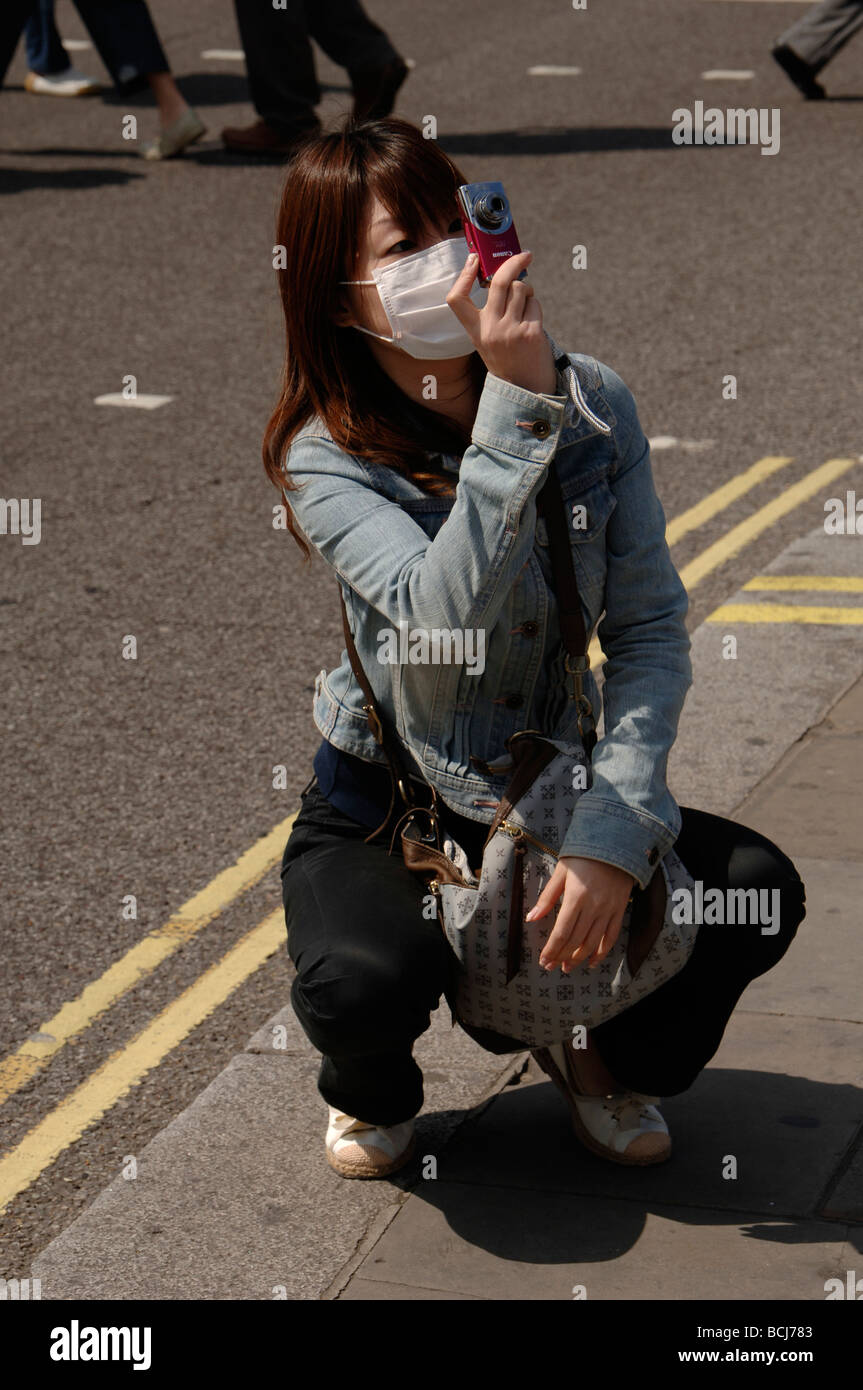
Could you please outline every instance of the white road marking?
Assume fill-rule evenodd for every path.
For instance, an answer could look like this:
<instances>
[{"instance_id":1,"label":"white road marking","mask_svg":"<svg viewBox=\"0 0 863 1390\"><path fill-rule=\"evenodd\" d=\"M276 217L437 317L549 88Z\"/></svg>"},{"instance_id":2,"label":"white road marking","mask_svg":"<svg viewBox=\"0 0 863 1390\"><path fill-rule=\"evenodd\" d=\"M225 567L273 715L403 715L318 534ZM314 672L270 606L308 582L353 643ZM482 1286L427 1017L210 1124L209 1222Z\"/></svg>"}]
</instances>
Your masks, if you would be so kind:
<instances>
[{"instance_id":1,"label":"white road marking","mask_svg":"<svg viewBox=\"0 0 863 1390\"><path fill-rule=\"evenodd\" d=\"M716 70L708 70L701 73L701 77L706 80L747 80L754 77L754 70L742 70L718 69Z\"/></svg>"},{"instance_id":2,"label":"white road marking","mask_svg":"<svg viewBox=\"0 0 863 1390\"><path fill-rule=\"evenodd\" d=\"M165 395L145 394L139 393L135 398L129 398L120 393L110 393L94 398L94 404L151 409L155 409L173 400L172 396Z\"/></svg>"},{"instance_id":3,"label":"white road marking","mask_svg":"<svg viewBox=\"0 0 863 1390\"><path fill-rule=\"evenodd\" d=\"M62 39L61 41L65 49L69 51L84 51L92 49L93 45L90 41L77 39Z\"/></svg>"},{"instance_id":4,"label":"white road marking","mask_svg":"<svg viewBox=\"0 0 863 1390\"><path fill-rule=\"evenodd\" d=\"M206 60L239 61L245 59L245 54L244 50L234 49L209 49L201 52L201 57Z\"/></svg>"},{"instance_id":5,"label":"white road marking","mask_svg":"<svg viewBox=\"0 0 863 1390\"><path fill-rule=\"evenodd\" d=\"M581 67L567 66L541 65L530 67L527 71L529 75L543 76L572 75L579 75L582 71Z\"/></svg>"},{"instance_id":6,"label":"white road marking","mask_svg":"<svg viewBox=\"0 0 863 1390\"><path fill-rule=\"evenodd\" d=\"M710 440L697 441L693 440L684 440L671 436L655 436L648 440L652 452L653 451L676 448L689 452L695 452L713 447L714 441Z\"/></svg>"}]
</instances>

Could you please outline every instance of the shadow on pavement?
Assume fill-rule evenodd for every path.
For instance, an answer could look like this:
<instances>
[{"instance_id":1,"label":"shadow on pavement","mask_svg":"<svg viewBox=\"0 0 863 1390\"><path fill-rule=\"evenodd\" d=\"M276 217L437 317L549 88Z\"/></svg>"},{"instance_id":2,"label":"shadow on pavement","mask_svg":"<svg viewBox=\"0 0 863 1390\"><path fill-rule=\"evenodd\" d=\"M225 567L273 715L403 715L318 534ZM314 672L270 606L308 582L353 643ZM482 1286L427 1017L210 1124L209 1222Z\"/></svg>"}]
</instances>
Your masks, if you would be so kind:
<instances>
[{"instance_id":1,"label":"shadow on pavement","mask_svg":"<svg viewBox=\"0 0 863 1390\"><path fill-rule=\"evenodd\" d=\"M441 132L438 143L450 154L539 155L603 151L649 149L679 149L671 140L671 125L659 127L628 127L542 128L461 133Z\"/></svg>"},{"instance_id":2,"label":"shadow on pavement","mask_svg":"<svg viewBox=\"0 0 863 1390\"><path fill-rule=\"evenodd\" d=\"M663 1216L682 1226L721 1225L738 1228L745 1238L787 1246L811 1243L815 1224L822 1240L852 1241L854 1212L830 1219L822 1215L844 1147L847 1153L860 1139L846 1134L862 1097L853 1086L824 1084L794 1074L709 1070L688 1092L662 1101L675 1149L667 1163L642 1167L614 1164L587 1151L572 1133L568 1110L550 1082L509 1086L462 1124L437 1158L437 1181L423 1180L423 1161L438 1147L431 1136L440 1115L431 1112L418 1116L416 1157L389 1181L439 1213L455 1240L508 1262L548 1265L609 1261L626 1254L642 1237L649 1214ZM722 1179L723 1160L735 1154L740 1170L736 1181Z\"/></svg>"},{"instance_id":3,"label":"shadow on pavement","mask_svg":"<svg viewBox=\"0 0 863 1390\"><path fill-rule=\"evenodd\" d=\"M8 167L0 169L0 196L31 191L41 188L52 188L61 190L86 189L125 183L146 177L145 173L100 169L38 170ZM55 151L56 155L67 151Z\"/></svg>"}]
</instances>

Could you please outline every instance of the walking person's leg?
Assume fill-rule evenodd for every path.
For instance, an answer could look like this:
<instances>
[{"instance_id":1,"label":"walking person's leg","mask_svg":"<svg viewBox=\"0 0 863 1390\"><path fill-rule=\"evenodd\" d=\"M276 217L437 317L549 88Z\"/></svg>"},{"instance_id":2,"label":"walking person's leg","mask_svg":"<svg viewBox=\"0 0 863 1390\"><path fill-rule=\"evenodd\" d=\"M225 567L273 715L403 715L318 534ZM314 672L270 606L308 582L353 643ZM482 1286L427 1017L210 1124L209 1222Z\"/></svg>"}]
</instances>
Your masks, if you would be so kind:
<instances>
[{"instance_id":1,"label":"walking person's leg","mask_svg":"<svg viewBox=\"0 0 863 1390\"><path fill-rule=\"evenodd\" d=\"M87 95L100 91L101 84L75 68L72 64L58 32L54 16L54 0L38 0L26 24L24 33L29 72L25 79L25 89L34 94L68 97Z\"/></svg>"},{"instance_id":2,"label":"walking person's leg","mask_svg":"<svg viewBox=\"0 0 863 1390\"><path fill-rule=\"evenodd\" d=\"M58 33L54 16L54 0L37 0L25 27L24 33L28 65L31 70L43 75L64 72L69 66L69 59Z\"/></svg>"},{"instance_id":3,"label":"walking person's leg","mask_svg":"<svg viewBox=\"0 0 863 1390\"><path fill-rule=\"evenodd\" d=\"M315 785L303 795L303 805L285 849L282 868L283 897L288 935L288 953L298 971L290 992L294 1010L312 1044L322 1055L317 1089L332 1110L361 1121L371 1130L387 1130L410 1123L423 1104L422 1074L412 1054L413 1043L429 1026L431 1014L451 985L454 958L434 915L423 913L425 886L405 866L398 848L389 856L389 835L365 844L369 830L333 808Z\"/></svg>"},{"instance_id":4,"label":"walking person's leg","mask_svg":"<svg viewBox=\"0 0 863 1390\"><path fill-rule=\"evenodd\" d=\"M259 119L254 125L244 128L226 128L221 132L226 148L249 153L288 153L296 139L321 127L315 109L322 99L309 33L307 5L301 0L295 0L285 9L274 9L269 0L234 0L237 23L244 50L251 98Z\"/></svg>"},{"instance_id":5,"label":"walking person's leg","mask_svg":"<svg viewBox=\"0 0 863 1390\"><path fill-rule=\"evenodd\" d=\"M688 807L681 807L682 828L674 849L694 879L703 882L704 892L718 887L727 903L727 890L758 890L760 904L778 907L778 920L770 923L764 933L760 924L723 925L704 923L699 927L693 951L684 969L651 994L611 1020L591 1030L591 1039L609 1070L625 1088L639 1093L669 1096L687 1090L718 1049L733 1009L749 982L772 968L784 956L805 914L805 888L791 860L770 840L740 823Z\"/></svg>"},{"instance_id":6,"label":"walking person's leg","mask_svg":"<svg viewBox=\"0 0 863 1390\"><path fill-rule=\"evenodd\" d=\"M863 0L824 0L806 12L782 33L772 51L772 55L799 89L809 98L822 98L826 95L823 88L815 80L816 75L840 50L863 25Z\"/></svg>"},{"instance_id":7,"label":"walking person's leg","mask_svg":"<svg viewBox=\"0 0 863 1390\"><path fill-rule=\"evenodd\" d=\"M205 133L204 124L182 95L171 72L169 63L144 0L73 0L119 93L131 94L148 86L153 92L159 112L160 134L156 141L144 147L142 152L147 159L161 159L174 156Z\"/></svg>"},{"instance_id":8,"label":"walking person's leg","mask_svg":"<svg viewBox=\"0 0 863 1390\"><path fill-rule=\"evenodd\" d=\"M308 31L329 58L348 71L354 96L353 116L357 120L383 118L391 113L397 92L407 76L409 69L383 29L369 17L359 0L306 0L308 16Z\"/></svg>"},{"instance_id":9,"label":"walking person's leg","mask_svg":"<svg viewBox=\"0 0 863 1390\"><path fill-rule=\"evenodd\" d=\"M863 3L859 0L823 0L808 10L780 36L777 42L792 48L799 58L808 65L815 74L828 63L863 25Z\"/></svg>"}]
</instances>

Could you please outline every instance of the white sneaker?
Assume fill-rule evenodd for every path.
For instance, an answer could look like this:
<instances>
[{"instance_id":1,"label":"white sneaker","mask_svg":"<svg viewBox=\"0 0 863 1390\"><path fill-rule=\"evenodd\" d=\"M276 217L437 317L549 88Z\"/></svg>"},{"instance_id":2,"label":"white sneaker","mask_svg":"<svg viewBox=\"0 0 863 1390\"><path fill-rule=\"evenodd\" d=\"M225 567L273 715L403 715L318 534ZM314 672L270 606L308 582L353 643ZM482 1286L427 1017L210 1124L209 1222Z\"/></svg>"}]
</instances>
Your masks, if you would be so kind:
<instances>
[{"instance_id":1,"label":"white sneaker","mask_svg":"<svg viewBox=\"0 0 863 1390\"><path fill-rule=\"evenodd\" d=\"M657 1106L661 1098L631 1091L595 1096L582 1094L578 1089L571 1049L562 1042L545 1048L532 1050L532 1055L560 1089L570 1105L575 1133L587 1148L598 1155L615 1162L631 1165L649 1165L666 1161L670 1156L672 1147L667 1125Z\"/></svg>"},{"instance_id":2,"label":"white sneaker","mask_svg":"<svg viewBox=\"0 0 863 1390\"><path fill-rule=\"evenodd\" d=\"M384 1176L404 1166L412 1157L415 1146L415 1123L413 1119L388 1127L376 1126L347 1115L329 1105L329 1122L326 1138L326 1154L329 1165L343 1177L374 1178Z\"/></svg>"},{"instance_id":3,"label":"white sneaker","mask_svg":"<svg viewBox=\"0 0 863 1390\"><path fill-rule=\"evenodd\" d=\"M31 93L66 97L75 97L92 94L101 90L102 84L70 66L61 73L43 75L30 70L25 77L25 89Z\"/></svg>"}]
</instances>

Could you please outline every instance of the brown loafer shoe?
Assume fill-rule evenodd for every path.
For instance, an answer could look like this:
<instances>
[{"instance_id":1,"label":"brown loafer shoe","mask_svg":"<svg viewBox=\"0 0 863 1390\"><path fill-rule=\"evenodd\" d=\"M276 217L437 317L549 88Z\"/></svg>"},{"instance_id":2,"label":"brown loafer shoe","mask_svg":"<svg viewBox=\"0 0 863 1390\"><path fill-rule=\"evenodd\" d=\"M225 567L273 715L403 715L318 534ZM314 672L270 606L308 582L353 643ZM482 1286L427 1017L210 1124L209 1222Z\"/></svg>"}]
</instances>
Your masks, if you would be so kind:
<instances>
[{"instance_id":1,"label":"brown loafer shoe","mask_svg":"<svg viewBox=\"0 0 863 1390\"><path fill-rule=\"evenodd\" d=\"M366 71L348 70L354 97L353 118L357 122L384 118L392 113L397 92L405 80L410 70L405 62L400 58L382 68Z\"/></svg>"},{"instance_id":2,"label":"brown loafer shoe","mask_svg":"<svg viewBox=\"0 0 863 1390\"><path fill-rule=\"evenodd\" d=\"M310 135L320 129L320 125L310 125L290 134L278 130L261 118L252 125L244 128L224 128L221 133L221 138L226 149L241 153L273 155L280 154L290 155L294 153L300 143Z\"/></svg>"}]
</instances>

